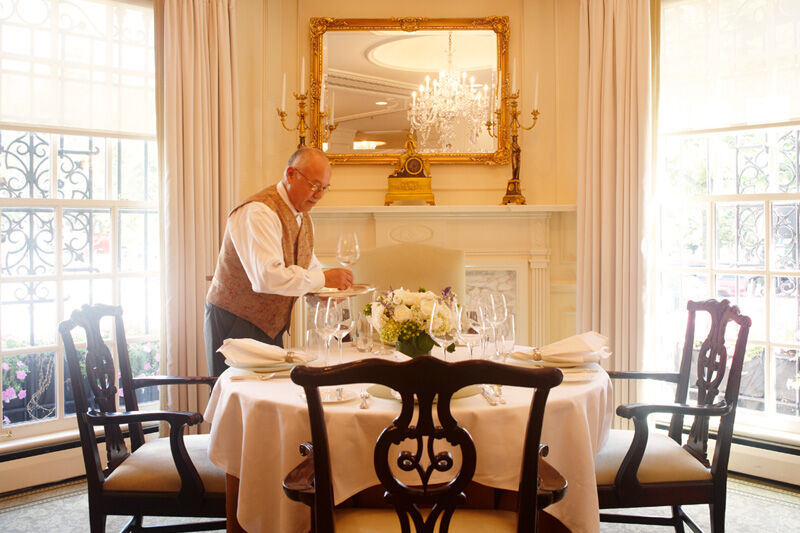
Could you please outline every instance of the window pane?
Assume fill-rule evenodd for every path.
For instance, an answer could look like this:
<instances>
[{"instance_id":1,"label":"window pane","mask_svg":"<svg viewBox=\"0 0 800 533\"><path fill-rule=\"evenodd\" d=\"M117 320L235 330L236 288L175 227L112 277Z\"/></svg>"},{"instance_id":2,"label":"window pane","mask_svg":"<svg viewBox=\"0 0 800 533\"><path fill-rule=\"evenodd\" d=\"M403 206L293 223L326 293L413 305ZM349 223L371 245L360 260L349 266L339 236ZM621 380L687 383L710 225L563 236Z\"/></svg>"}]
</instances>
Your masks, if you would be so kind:
<instances>
[{"instance_id":1,"label":"window pane","mask_svg":"<svg viewBox=\"0 0 800 533\"><path fill-rule=\"evenodd\" d=\"M0 212L0 254L2 258L0 265L0 271L3 275L16 276L45 275L54 273L55 256L54 239L54 210L46 208L3 208Z\"/></svg>"},{"instance_id":2,"label":"window pane","mask_svg":"<svg viewBox=\"0 0 800 533\"><path fill-rule=\"evenodd\" d=\"M112 279L95 279L91 280L68 280L63 282L63 299L62 316L69 318L72 312L79 309L84 305L92 305L100 303L113 305L112 284ZM100 321L101 336L106 339L110 339L113 329L113 322L109 317ZM85 335L82 328L75 328L72 332L75 342L85 342Z\"/></svg>"},{"instance_id":3,"label":"window pane","mask_svg":"<svg viewBox=\"0 0 800 533\"><path fill-rule=\"evenodd\" d=\"M685 137L672 137L664 139L663 148L663 174L665 182L661 184L664 193L684 198L688 196L703 195L708 193L708 143L706 138L702 136L687 136Z\"/></svg>"},{"instance_id":4,"label":"window pane","mask_svg":"<svg viewBox=\"0 0 800 533\"><path fill-rule=\"evenodd\" d=\"M684 202L677 205L666 206L661 210L662 214L661 226L662 236L662 248L665 260L669 264L693 267L707 267L707 206L703 204L688 204Z\"/></svg>"},{"instance_id":5,"label":"window pane","mask_svg":"<svg viewBox=\"0 0 800 533\"><path fill-rule=\"evenodd\" d=\"M22 355L4 357L0 365L0 371L2 378L3 424L7 425L52 418L56 417L54 380L55 370L55 357L52 353L34 353Z\"/></svg>"},{"instance_id":6,"label":"window pane","mask_svg":"<svg viewBox=\"0 0 800 533\"><path fill-rule=\"evenodd\" d=\"M775 203L772 207L772 268L783 270L795 270L800 269L800 264L798 260L798 238L799 230L798 215L800 211L800 203L796 202L789 203Z\"/></svg>"},{"instance_id":7,"label":"window pane","mask_svg":"<svg viewBox=\"0 0 800 533\"><path fill-rule=\"evenodd\" d=\"M0 130L0 198L49 198L51 185L49 136L45 134L7 130Z\"/></svg>"},{"instance_id":8,"label":"window pane","mask_svg":"<svg viewBox=\"0 0 800 533\"><path fill-rule=\"evenodd\" d=\"M155 341L147 341L139 343L129 343L128 347L129 353L129 358L133 377L140 377L158 375L159 371L159 343ZM137 400L140 406L145 402L157 401L159 398L159 391L158 387L146 387L148 388L137 389ZM122 391L120 401L120 406L124 406L124 391Z\"/></svg>"},{"instance_id":9,"label":"window pane","mask_svg":"<svg viewBox=\"0 0 800 533\"><path fill-rule=\"evenodd\" d=\"M716 208L716 217L715 228L717 248L716 252L717 266L724 268L747 267L764 267L764 204L739 203L734 205L728 204L718 204Z\"/></svg>"},{"instance_id":10,"label":"window pane","mask_svg":"<svg viewBox=\"0 0 800 533\"><path fill-rule=\"evenodd\" d=\"M159 243L158 216L157 211L151 210L119 210L119 241L120 245L119 264L119 270L123 272L139 272L159 270Z\"/></svg>"},{"instance_id":11,"label":"window pane","mask_svg":"<svg viewBox=\"0 0 800 533\"><path fill-rule=\"evenodd\" d=\"M75 414L76 410L74 391L71 380L67 362L66 353L63 360L64 376L64 412L67 416ZM90 406L95 408L94 397L85 374L85 362L86 348L78 349L82 372L82 385ZM82 329L76 328L73 332L73 337L76 343L78 341L75 334Z\"/></svg>"},{"instance_id":12,"label":"window pane","mask_svg":"<svg viewBox=\"0 0 800 533\"><path fill-rule=\"evenodd\" d=\"M63 214L63 268L65 273L107 273L111 271L111 209L64 209Z\"/></svg>"},{"instance_id":13,"label":"window pane","mask_svg":"<svg viewBox=\"0 0 800 533\"><path fill-rule=\"evenodd\" d=\"M778 137L777 143L777 153L778 163L776 185L777 190L781 192L798 192L800 188L798 177L800 176L800 129L790 129Z\"/></svg>"},{"instance_id":14,"label":"window pane","mask_svg":"<svg viewBox=\"0 0 800 533\"><path fill-rule=\"evenodd\" d=\"M3 283L0 287L0 331L2 331L2 349L9 349L26 346L49 345L55 344L57 330L56 299L56 287L54 282L26 282L22 283Z\"/></svg>"},{"instance_id":15,"label":"window pane","mask_svg":"<svg viewBox=\"0 0 800 533\"><path fill-rule=\"evenodd\" d=\"M59 197L69 199L103 199L107 198L106 183L106 158L105 139L100 137L72 136L59 136L57 168Z\"/></svg>"},{"instance_id":16,"label":"window pane","mask_svg":"<svg viewBox=\"0 0 800 533\"><path fill-rule=\"evenodd\" d=\"M156 334L160 326L160 322L156 311L159 305L159 300L150 301L149 297L151 293L150 288L151 284L158 284L158 278L121 278L119 282L120 305L123 309L123 314L127 338Z\"/></svg>"},{"instance_id":17,"label":"window pane","mask_svg":"<svg viewBox=\"0 0 800 533\"><path fill-rule=\"evenodd\" d=\"M776 410L778 413L796 416L800 416L800 361L798 349L776 349L774 353L775 361L775 382Z\"/></svg>"},{"instance_id":18,"label":"window pane","mask_svg":"<svg viewBox=\"0 0 800 533\"><path fill-rule=\"evenodd\" d=\"M719 274L715 276L716 282L716 298L721 299L726 298L739 307L742 312L754 319L749 335L749 339L762 339L766 338L765 320L763 319L766 315L765 278L761 276L740 276L728 274Z\"/></svg>"},{"instance_id":19,"label":"window pane","mask_svg":"<svg viewBox=\"0 0 800 533\"><path fill-rule=\"evenodd\" d=\"M744 361L740 386L739 405L744 408L762 411L765 410L765 379L766 351L764 346L748 344ZM732 345L728 347L729 360L728 365L731 362L730 357L734 353Z\"/></svg>"},{"instance_id":20,"label":"window pane","mask_svg":"<svg viewBox=\"0 0 800 533\"><path fill-rule=\"evenodd\" d=\"M766 133L758 132L747 132L734 137L736 156L737 193L742 194L763 193L769 191L769 145Z\"/></svg>"},{"instance_id":21,"label":"window pane","mask_svg":"<svg viewBox=\"0 0 800 533\"><path fill-rule=\"evenodd\" d=\"M119 200L158 201L157 147L155 143L151 141L118 139L113 142L112 149L112 165L116 195Z\"/></svg>"},{"instance_id":22,"label":"window pane","mask_svg":"<svg viewBox=\"0 0 800 533\"><path fill-rule=\"evenodd\" d=\"M781 343L800 343L800 298L798 294L798 284L800 278L794 277L773 277L772 287L773 291L770 319L771 323L771 341Z\"/></svg>"}]
</instances>

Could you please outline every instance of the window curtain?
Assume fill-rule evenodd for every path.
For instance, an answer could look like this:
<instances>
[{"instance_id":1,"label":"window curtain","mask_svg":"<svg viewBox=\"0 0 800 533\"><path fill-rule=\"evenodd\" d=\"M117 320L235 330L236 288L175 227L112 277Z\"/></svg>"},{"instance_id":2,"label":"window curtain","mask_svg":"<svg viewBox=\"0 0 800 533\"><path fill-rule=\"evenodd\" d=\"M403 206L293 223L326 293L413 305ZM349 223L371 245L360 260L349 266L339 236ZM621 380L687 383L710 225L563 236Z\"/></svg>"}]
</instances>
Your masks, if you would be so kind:
<instances>
[{"instance_id":1,"label":"window curtain","mask_svg":"<svg viewBox=\"0 0 800 533\"><path fill-rule=\"evenodd\" d=\"M237 175L235 148L237 141L237 112L235 58L235 0L155 0L157 63L157 102L159 143L163 176L163 192L165 253L163 274L166 297L164 333L166 369L170 375L208 375L202 331L205 296L207 288L206 276L212 273L218 253L226 215L234 196L234 181ZM208 396L208 388L169 387L162 399L165 408L203 412Z\"/></svg>"},{"instance_id":2,"label":"window curtain","mask_svg":"<svg viewBox=\"0 0 800 533\"><path fill-rule=\"evenodd\" d=\"M642 354L644 257L642 251L645 222L643 207L645 189L650 171L651 62L650 47L650 3L639 0L581 0L579 37L578 224L577 322L579 331L595 330L609 337L613 355L609 364L614 370L641 369ZM635 399L634 386L621 382L615 385L615 404L626 403Z\"/></svg>"}]
</instances>

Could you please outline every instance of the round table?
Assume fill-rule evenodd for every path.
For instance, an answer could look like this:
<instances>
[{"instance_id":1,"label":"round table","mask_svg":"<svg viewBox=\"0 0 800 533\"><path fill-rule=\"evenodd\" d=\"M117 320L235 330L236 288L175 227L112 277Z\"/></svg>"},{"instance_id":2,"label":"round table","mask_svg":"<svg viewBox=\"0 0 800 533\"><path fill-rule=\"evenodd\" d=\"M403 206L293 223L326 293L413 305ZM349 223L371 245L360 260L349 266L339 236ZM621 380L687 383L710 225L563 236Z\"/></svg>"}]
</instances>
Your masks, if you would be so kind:
<instances>
[{"instance_id":1,"label":"round table","mask_svg":"<svg viewBox=\"0 0 800 533\"><path fill-rule=\"evenodd\" d=\"M283 494L281 483L286 474L301 461L297 445L311 440L307 409L302 390L284 374L265 381L231 381L232 376L248 372L230 368L223 373L214 388L204 416L211 423L210 460L229 475L239 478L237 519L248 532L302 533L309 529L309 515L306 506L290 500ZM569 484L565 499L546 509L573 532L597 532L599 523L594 463L595 456L607 437L612 417L612 389L609 376L596 364L593 373L579 381L566 381L574 378L567 372L564 383L551 391L545 411L541 442L551 447L547 460L565 476ZM518 489L522 445L531 397L531 390L504 386L503 393L506 403L492 406L480 395L452 400L453 415L472 434L477 450L477 468L473 480L490 487L512 490ZM329 436L335 499L338 503L367 488L379 484L372 463L372 450L380 432L399 411L400 404L397 400L372 397L368 409L359 409L360 400L326 404L326 420ZM344 361L364 357L346 344ZM459 348L447 360L458 360L466 356L466 348ZM349 386L358 393L365 386Z\"/></svg>"}]
</instances>

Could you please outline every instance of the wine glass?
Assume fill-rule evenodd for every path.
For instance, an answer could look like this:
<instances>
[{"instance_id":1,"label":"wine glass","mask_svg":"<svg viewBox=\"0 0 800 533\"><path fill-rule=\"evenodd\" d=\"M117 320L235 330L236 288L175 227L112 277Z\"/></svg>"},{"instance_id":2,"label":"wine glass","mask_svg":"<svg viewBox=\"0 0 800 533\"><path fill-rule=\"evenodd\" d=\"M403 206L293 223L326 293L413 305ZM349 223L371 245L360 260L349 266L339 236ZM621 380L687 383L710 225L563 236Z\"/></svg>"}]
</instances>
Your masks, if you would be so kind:
<instances>
[{"instance_id":1,"label":"wine glass","mask_svg":"<svg viewBox=\"0 0 800 533\"><path fill-rule=\"evenodd\" d=\"M515 318L513 313L509 313L507 319L499 325L498 330L499 340L498 349L499 355L502 361L505 362L510 354L514 351L516 335L515 328Z\"/></svg>"},{"instance_id":2,"label":"wine glass","mask_svg":"<svg viewBox=\"0 0 800 533\"><path fill-rule=\"evenodd\" d=\"M338 318L338 326L334 334L338 341L339 355L339 364L343 363L343 351L342 342L344 337L352 331L354 324L354 318L351 312L350 299L342 299L336 301L335 305L337 309L336 314Z\"/></svg>"},{"instance_id":3,"label":"wine glass","mask_svg":"<svg viewBox=\"0 0 800 533\"><path fill-rule=\"evenodd\" d=\"M482 341L482 336L479 311L462 306L457 306L459 320L458 323L457 334L459 341L463 343L468 347L470 359L473 358L473 348Z\"/></svg>"},{"instance_id":4,"label":"wine glass","mask_svg":"<svg viewBox=\"0 0 800 533\"><path fill-rule=\"evenodd\" d=\"M487 321L492 330L492 335L495 345L495 356L499 358L499 350L497 333L497 329L506 319L508 315L508 307L506 302L505 295L501 293L491 292L484 299L482 306L485 320Z\"/></svg>"},{"instance_id":5,"label":"wine glass","mask_svg":"<svg viewBox=\"0 0 800 533\"><path fill-rule=\"evenodd\" d=\"M337 307L334 300L329 298L326 302L321 301L316 304L314 322L317 333L323 339L325 351L325 364L328 364L330 352L330 343L333 336L339 326L339 318L337 314Z\"/></svg>"},{"instance_id":6,"label":"wine glass","mask_svg":"<svg viewBox=\"0 0 800 533\"><path fill-rule=\"evenodd\" d=\"M358 352L371 352L374 346L373 331L372 324L368 317L361 313L360 312L355 324L355 345Z\"/></svg>"},{"instance_id":7,"label":"wine glass","mask_svg":"<svg viewBox=\"0 0 800 533\"><path fill-rule=\"evenodd\" d=\"M356 263L356 262L360 256L360 250L356 233L354 232L344 232L339 235L339 238L337 248L337 259L340 264L345 267L348 267Z\"/></svg>"},{"instance_id":8,"label":"wine glass","mask_svg":"<svg viewBox=\"0 0 800 533\"><path fill-rule=\"evenodd\" d=\"M444 302L435 301L432 309L428 327L428 332L430 336L443 350L443 360L447 361L447 347L454 342L456 335L456 318L453 309Z\"/></svg>"},{"instance_id":9,"label":"wine glass","mask_svg":"<svg viewBox=\"0 0 800 533\"><path fill-rule=\"evenodd\" d=\"M375 344L373 353L376 355L380 355L382 356L394 354L395 351L394 348L388 347L385 342L381 336L377 324L380 323L373 320L372 323L378 335L380 342L379 344ZM379 296L378 291L374 291L372 294L373 314L375 309L374 305L377 301ZM399 359L399 356L395 355L395 359ZM372 318L374 319L374 315Z\"/></svg>"}]
</instances>

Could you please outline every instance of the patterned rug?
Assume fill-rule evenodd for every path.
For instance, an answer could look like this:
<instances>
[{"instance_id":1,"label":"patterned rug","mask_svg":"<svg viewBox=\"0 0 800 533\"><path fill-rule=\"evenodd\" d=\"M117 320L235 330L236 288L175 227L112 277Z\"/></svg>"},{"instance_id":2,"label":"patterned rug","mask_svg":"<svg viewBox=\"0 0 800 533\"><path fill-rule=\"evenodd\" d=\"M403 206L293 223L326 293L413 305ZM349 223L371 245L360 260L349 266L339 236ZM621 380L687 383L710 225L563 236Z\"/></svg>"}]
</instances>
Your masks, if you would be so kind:
<instances>
[{"instance_id":1,"label":"patterned rug","mask_svg":"<svg viewBox=\"0 0 800 533\"><path fill-rule=\"evenodd\" d=\"M4 533L26 533L46 531L70 532L81 533L89 530L86 482L81 479L42 489L37 489L0 498L0 531ZM726 531L730 533L783 533L800 529L800 489L794 490L780 486L731 476L728 487ZM671 528L622 524L601 524L601 533L626 533L659 531L670 532ZM687 506L686 511L705 531L709 531L708 506ZM124 517L108 517L107 531L119 531L128 520ZM145 525L179 523L181 519L165 519L145 518ZM664 509L645 509L651 514L668 515L668 511Z\"/></svg>"}]
</instances>

